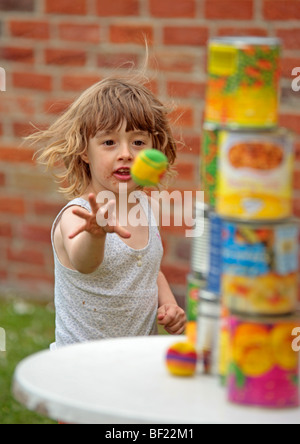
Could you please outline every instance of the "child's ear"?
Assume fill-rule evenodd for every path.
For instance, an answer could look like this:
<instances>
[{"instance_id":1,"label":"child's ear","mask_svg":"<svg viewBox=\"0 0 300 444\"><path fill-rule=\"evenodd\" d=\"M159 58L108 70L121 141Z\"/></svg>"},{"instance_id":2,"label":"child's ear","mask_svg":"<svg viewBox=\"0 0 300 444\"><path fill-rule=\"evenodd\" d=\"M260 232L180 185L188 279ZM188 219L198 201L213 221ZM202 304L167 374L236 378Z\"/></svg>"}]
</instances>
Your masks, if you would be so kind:
<instances>
[{"instance_id":1,"label":"child's ear","mask_svg":"<svg viewBox=\"0 0 300 444\"><path fill-rule=\"evenodd\" d=\"M87 149L85 149L85 150L80 156L83 161L88 164L89 164L88 154L87 153Z\"/></svg>"}]
</instances>

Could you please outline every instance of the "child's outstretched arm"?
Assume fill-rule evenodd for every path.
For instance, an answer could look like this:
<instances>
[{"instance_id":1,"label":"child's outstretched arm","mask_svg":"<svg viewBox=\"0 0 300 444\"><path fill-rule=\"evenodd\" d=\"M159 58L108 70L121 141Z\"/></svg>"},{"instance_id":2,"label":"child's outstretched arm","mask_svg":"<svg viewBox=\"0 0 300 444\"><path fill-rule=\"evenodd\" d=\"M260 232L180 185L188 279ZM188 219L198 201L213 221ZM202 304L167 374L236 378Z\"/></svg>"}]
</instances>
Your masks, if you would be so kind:
<instances>
[{"instance_id":1,"label":"child's outstretched arm","mask_svg":"<svg viewBox=\"0 0 300 444\"><path fill-rule=\"evenodd\" d=\"M97 269L102 263L104 256L106 234L115 232L125 239L131 236L129 232L119 225L117 218L113 217L114 221L106 225L100 226L97 221L100 219L104 220L109 212L115 204L113 200L102 206L96 202L96 198L94 194L89 194L89 201L91 208L91 213L80 207L71 207L63 214L60 225L64 248L73 267L78 271L85 274L91 273Z\"/></svg>"},{"instance_id":2,"label":"child's outstretched arm","mask_svg":"<svg viewBox=\"0 0 300 444\"><path fill-rule=\"evenodd\" d=\"M158 277L157 284L158 282L158 317L157 315L158 324L164 326L165 330L170 334L179 335L183 333L185 329L186 323L186 316L184 310L180 307L178 305L175 298L165 277L163 273L160 270Z\"/></svg>"}]
</instances>

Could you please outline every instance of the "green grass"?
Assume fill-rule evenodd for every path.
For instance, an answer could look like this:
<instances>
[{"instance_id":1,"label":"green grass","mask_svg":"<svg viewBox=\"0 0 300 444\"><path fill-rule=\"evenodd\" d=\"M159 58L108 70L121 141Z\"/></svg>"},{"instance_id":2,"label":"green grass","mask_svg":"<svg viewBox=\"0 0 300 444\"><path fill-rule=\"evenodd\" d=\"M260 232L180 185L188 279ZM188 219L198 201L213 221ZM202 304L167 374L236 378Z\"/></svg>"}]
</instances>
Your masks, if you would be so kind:
<instances>
[{"instance_id":1,"label":"green grass","mask_svg":"<svg viewBox=\"0 0 300 444\"><path fill-rule=\"evenodd\" d=\"M0 424L56 424L53 421L29 411L15 400L12 395L11 390L13 373L18 363L27 356L42 350L48 349L50 343L54 341L54 312L48 307L33 305L19 301L11 302L6 302L0 301L0 327L4 328L6 335L6 351L5 355L0 353Z\"/></svg>"},{"instance_id":2,"label":"green grass","mask_svg":"<svg viewBox=\"0 0 300 444\"><path fill-rule=\"evenodd\" d=\"M28 410L14 399L11 392L14 371L18 363L26 357L42 350L49 349L50 342L54 342L55 315L53 308L26 303L19 300L10 302L4 302L0 300L0 327L4 329L6 333L6 351L5 355L0 352L0 424L55 424L57 423ZM165 330L159 326L159 334L166 334Z\"/></svg>"}]
</instances>

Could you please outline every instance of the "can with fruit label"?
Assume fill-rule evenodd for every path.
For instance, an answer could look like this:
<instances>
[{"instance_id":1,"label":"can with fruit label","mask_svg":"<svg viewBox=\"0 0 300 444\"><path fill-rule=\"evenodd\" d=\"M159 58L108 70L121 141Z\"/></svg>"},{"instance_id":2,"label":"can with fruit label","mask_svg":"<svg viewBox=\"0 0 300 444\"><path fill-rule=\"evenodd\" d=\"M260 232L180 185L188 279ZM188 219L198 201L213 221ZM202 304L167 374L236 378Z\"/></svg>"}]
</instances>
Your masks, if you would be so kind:
<instances>
[{"instance_id":1,"label":"can with fruit label","mask_svg":"<svg viewBox=\"0 0 300 444\"><path fill-rule=\"evenodd\" d=\"M275 127L278 122L280 57L281 44L280 39L264 37L221 37L210 39L208 46L208 77L206 98L205 121L233 128L268 128Z\"/></svg>"}]
</instances>

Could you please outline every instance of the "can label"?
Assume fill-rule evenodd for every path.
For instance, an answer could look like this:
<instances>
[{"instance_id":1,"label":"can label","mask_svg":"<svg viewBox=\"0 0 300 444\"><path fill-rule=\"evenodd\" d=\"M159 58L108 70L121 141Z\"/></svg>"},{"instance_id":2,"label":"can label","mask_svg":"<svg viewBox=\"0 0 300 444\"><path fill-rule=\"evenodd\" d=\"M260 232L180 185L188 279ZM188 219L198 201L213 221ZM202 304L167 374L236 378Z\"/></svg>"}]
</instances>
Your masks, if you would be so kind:
<instances>
[{"instance_id":1,"label":"can label","mask_svg":"<svg viewBox=\"0 0 300 444\"><path fill-rule=\"evenodd\" d=\"M246 41L242 44L232 41L229 45L225 38L223 43L219 38L219 42L211 42L209 46L208 67L208 83L206 99L205 121L225 125L229 127L254 127L261 128L277 126L278 116L279 92L279 68L280 48L279 44L265 44L261 38L261 44L252 44Z\"/></svg>"},{"instance_id":2,"label":"can label","mask_svg":"<svg viewBox=\"0 0 300 444\"><path fill-rule=\"evenodd\" d=\"M216 202L217 172L218 168L218 134L219 130L212 126L204 125L203 129L202 138L202 158L201 169L202 187L204 191L205 201L214 209Z\"/></svg>"},{"instance_id":3,"label":"can label","mask_svg":"<svg viewBox=\"0 0 300 444\"><path fill-rule=\"evenodd\" d=\"M222 228L223 222L221 218L214 212L210 212L209 216L210 224L210 233L209 264L209 268L207 280L207 289L208 291L216 294L220 294L221 288L222 264Z\"/></svg>"},{"instance_id":4,"label":"can label","mask_svg":"<svg viewBox=\"0 0 300 444\"><path fill-rule=\"evenodd\" d=\"M243 319L232 316L229 322L230 335L229 362L227 382L228 397L229 401L239 404L265 407L280 408L295 407L299 406L299 353L292 350L292 330L300 324L294 320L288 320L284 318L268 321Z\"/></svg>"},{"instance_id":5,"label":"can label","mask_svg":"<svg viewBox=\"0 0 300 444\"><path fill-rule=\"evenodd\" d=\"M187 278L187 287L186 310L187 322L186 331L186 335L189 341L196 345L197 331L197 323L198 313L199 295L200 289L205 286L205 282L194 278L194 277L189 275Z\"/></svg>"},{"instance_id":6,"label":"can label","mask_svg":"<svg viewBox=\"0 0 300 444\"><path fill-rule=\"evenodd\" d=\"M290 217L292 212L292 184L294 155L293 154L293 137L286 131L282 129L269 132L247 132L219 131L219 167L216 211L222 216L233 217L250 220L270 220Z\"/></svg>"},{"instance_id":7,"label":"can label","mask_svg":"<svg viewBox=\"0 0 300 444\"><path fill-rule=\"evenodd\" d=\"M263 314L283 314L292 312L296 309L297 299L298 271L298 258L299 248L298 244L299 228L294 224L260 225L237 223L224 221L222 235L223 239L222 256L223 273L222 278L222 291L225 305L231 310L242 313Z\"/></svg>"}]
</instances>

